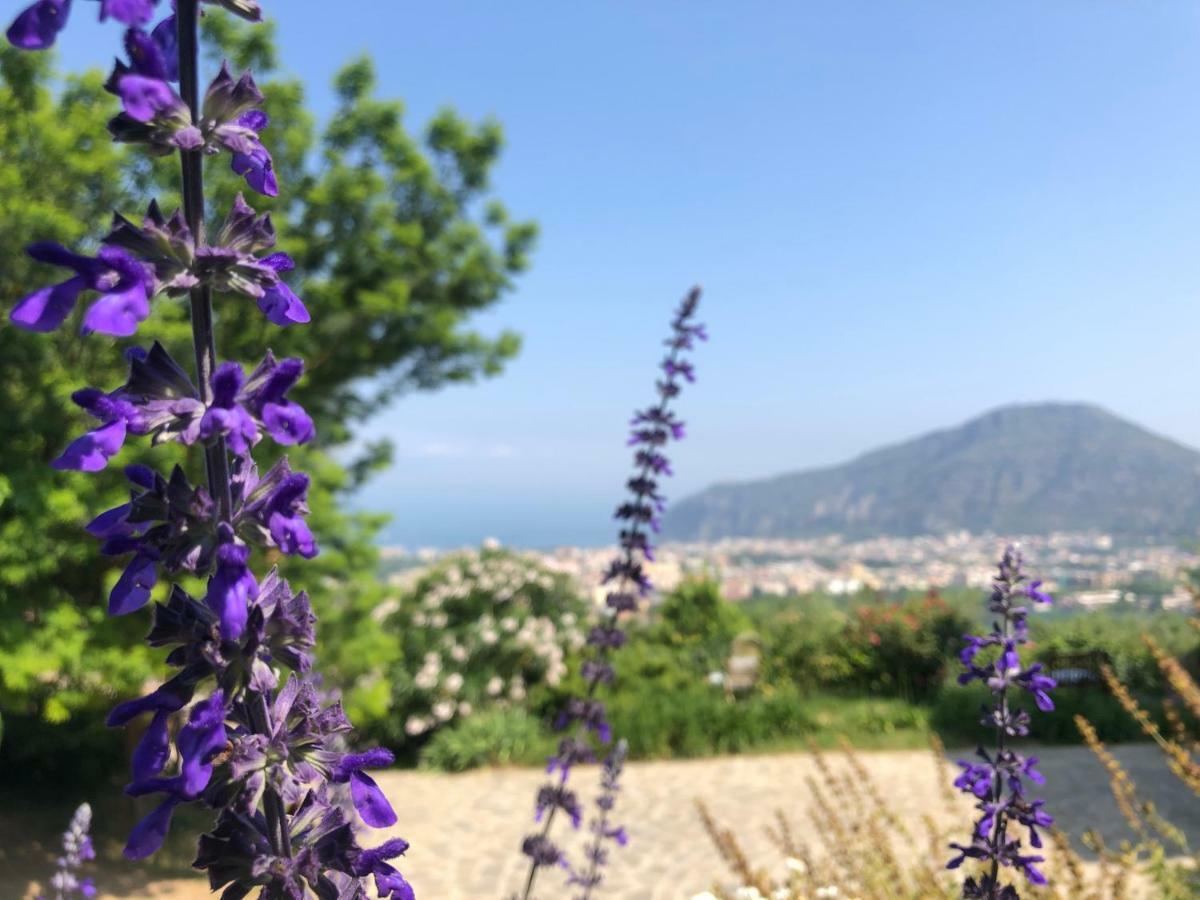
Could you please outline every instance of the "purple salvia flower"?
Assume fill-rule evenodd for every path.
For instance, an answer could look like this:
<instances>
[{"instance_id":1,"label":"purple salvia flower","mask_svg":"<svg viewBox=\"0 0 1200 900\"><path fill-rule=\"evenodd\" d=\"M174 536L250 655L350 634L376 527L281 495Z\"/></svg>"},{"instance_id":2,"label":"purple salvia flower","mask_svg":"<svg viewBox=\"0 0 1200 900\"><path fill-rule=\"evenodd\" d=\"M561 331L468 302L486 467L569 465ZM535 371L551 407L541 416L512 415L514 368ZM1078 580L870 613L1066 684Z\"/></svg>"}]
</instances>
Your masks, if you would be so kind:
<instances>
[{"instance_id":1,"label":"purple salvia flower","mask_svg":"<svg viewBox=\"0 0 1200 900\"><path fill-rule=\"evenodd\" d=\"M76 810L62 839L63 854L58 858L55 874L50 879L51 894L40 894L37 900L68 900L79 897L90 898L97 894L93 879L79 876L79 870L82 864L95 858L95 853L89 833L92 819L92 811L88 803L83 803Z\"/></svg>"},{"instance_id":2,"label":"purple salvia flower","mask_svg":"<svg viewBox=\"0 0 1200 900\"><path fill-rule=\"evenodd\" d=\"M33 259L72 270L76 274L67 280L34 292L20 300L9 316L14 324L31 331L48 332L57 329L72 312L81 293L91 291L100 295L85 312L81 330L84 335L96 332L120 337L134 334L137 324L149 315L149 278L145 265L120 248L103 247L95 258L75 254L56 243L42 242L30 246L27 251Z\"/></svg>"},{"instance_id":3,"label":"purple salvia flower","mask_svg":"<svg viewBox=\"0 0 1200 900\"><path fill-rule=\"evenodd\" d=\"M646 529L657 531L666 500L658 491L658 479L671 471L663 449L669 442L683 438L683 423L676 418L669 405L681 393L681 379L690 382L695 378L693 365L682 356L699 340L707 339L702 326L693 321L701 296L696 287L683 299L672 320L667 355L660 366L663 376L656 381L657 403L633 415L629 445L634 447L635 474L626 482L630 498L619 505L614 516L623 523L619 531L620 554L610 564L602 580L609 588L605 621L592 629L587 640L592 652L580 669L588 688L585 696L569 698L555 719L555 728L574 732L560 743L559 753L549 761L547 772L559 778L541 787L535 805L535 820L542 823L541 831L526 838L521 849L530 862L522 898L530 900L539 869L553 864L571 868L549 836L557 811L563 810L578 828L582 814L574 794L566 786L573 765L596 758L588 739L605 745L613 739L603 702L596 697L599 686L613 682L615 675L608 656L626 641L618 622L621 614L634 611L653 588L644 566L655 552ZM607 837L624 844L624 832L609 825L605 815L602 830L591 847L585 875L571 875L572 882L584 885L584 898L600 880L599 869L608 854L602 843ZM611 774L613 792L626 751L608 753L607 760L617 767Z\"/></svg>"},{"instance_id":4,"label":"purple salvia flower","mask_svg":"<svg viewBox=\"0 0 1200 900\"><path fill-rule=\"evenodd\" d=\"M100 20L104 21L110 17L130 26L140 26L146 24L152 17L158 0L101 0L100 15Z\"/></svg>"},{"instance_id":5,"label":"purple salvia flower","mask_svg":"<svg viewBox=\"0 0 1200 900\"><path fill-rule=\"evenodd\" d=\"M236 122L237 127L243 130L243 142L240 149L233 151L231 167L236 174L244 176L248 186L260 194L273 197L278 195L278 187L271 155L261 143L258 136L269 126L269 116L260 110L255 109L242 114Z\"/></svg>"},{"instance_id":6,"label":"purple salvia flower","mask_svg":"<svg viewBox=\"0 0 1200 900\"><path fill-rule=\"evenodd\" d=\"M611 819L620 787L619 782L628 753L628 746L626 740L620 740L605 759L601 776L601 795L596 799L597 814L589 825L592 837L585 853L586 871L572 875L571 882L580 885L583 891L578 900L588 900L603 878L603 869L608 861L608 849L605 843L610 842L623 847L628 843L628 837L624 827L612 825Z\"/></svg>"},{"instance_id":7,"label":"purple salvia flower","mask_svg":"<svg viewBox=\"0 0 1200 900\"><path fill-rule=\"evenodd\" d=\"M1029 639L1026 607L1019 605L1023 598L1050 604L1050 595L1040 590L1041 581L1026 582L1019 550L1011 545L1002 556L988 607L997 617L990 634L982 636L967 635L959 658L965 670L958 679L962 685L978 679L987 685L994 699L981 723L995 731L997 745L992 753L981 747L976 752L982 763L959 761L962 770L953 785L974 798L979 812L970 844L950 844L958 852L946 867L957 868L969 859L979 861L986 870L979 878L967 877L961 896L983 900L1019 900L1015 886L1002 884L1002 868L1019 869L1030 883L1041 886L1047 881L1036 865L1043 861L1042 856L1021 854L1021 842L1014 825L1025 826L1030 845L1036 849L1043 845L1038 829L1048 827L1054 819L1043 810L1043 800L1027 800L1024 780L1042 784L1045 780L1036 768L1037 757L1026 757L1006 746L1008 737L1028 735L1029 716L1025 710L1012 710L1010 688L1020 688L1031 693L1038 708L1047 712L1054 708L1048 692L1055 687L1055 680L1043 674L1041 663L1024 667L1019 650ZM991 661L980 665L980 654L994 646Z\"/></svg>"},{"instance_id":8,"label":"purple salvia flower","mask_svg":"<svg viewBox=\"0 0 1200 900\"><path fill-rule=\"evenodd\" d=\"M330 781L341 784L349 783L355 808L367 824L377 828L389 827L397 822L397 816L375 781L364 773L366 768L381 768L389 766L394 762L393 754L384 748L376 748L362 753L346 754L334 764L330 774Z\"/></svg>"},{"instance_id":9,"label":"purple salvia flower","mask_svg":"<svg viewBox=\"0 0 1200 900\"><path fill-rule=\"evenodd\" d=\"M157 341L149 350L134 347L126 351L131 373L125 385L108 394L88 387L73 394L75 403L103 424L72 442L53 465L57 468L97 472L121 449L128 435L151 436L156 443L174 439L186 445L222 437L236 454L245 455L260 439L261 429L283 446L310 441L316 432L311 419L302 407L285 396L304 372L302 360L291 358L276 360L270 352L248 379L239 365L229 362L218 367L211 380L210 400L206 406L185 372Z\"/></svg>"},{"instance_id":10,"label":"purple salvia flower","mask_svg":"<svg viewBox=\"0 0 1200 900\"><path fill-rule=\"evenodd\" d=\"M18 15L6 32L7 39L15 47L26 50L40 50L49 48L55 43L58 33L66 26L71 8L71 0L37 0Z\"/></svg>"},{"instance_id":11,"label":"purple salvia flower","mask_svg":"<svg viewBox=\"0 0 1200 900\"><path fill-rule=\"evenodd\" d=\"M150 720L133 753L129 795L157 795L157 804L133 829L124 852L136 860L159 849L179 805L203 802L218 812L213 830L200 838L196 864L224 896L319 897L364 900L370 880L383 898L414 900L414 890L392 864L409 846L399 838L370 849L359 846L354 812L369 826L390 826L398 817L366 769L392 764L390 751L346 752L345 740L352 727L338 702L324 703L310 680L316 624L306 593L296 592L273 570L260 581L252 569L252 547L261 546L309 558L318 550L306 521L308 476L292 471L285 456L260 479L251 454L264 432L281 445L312 440L315 427L305 410L287 396L304 371L302 361L270 355L249 375L236 363L215 364L212 295L232 294L255 300L274 324L307 323L309 311L279 277L295 266L288 255L273 252L276 234L269 216L258 216L239 195L211 244L203 235L203 155L228 150L234 170L261 194L278 193L271 157L259 138L268 123L260 93L249 72L235 79L223 65L198 108L198 0L176 0L173 14L147 32L157 0L100 0L99 14L126 24L125 51L105 86L121 100L122 112L108 124L114 139L143 145L151 154L180 154L186 184L184 209L168 217L152 201L140 226L117 214L95 257L80 256L54 243L34 244L29 252L35 259L71 270L70 278L22 298L10 315L16 326L48 332L63 324L85 292L98 294L82 315L82 332L128 337L148 315L151 297L188 298L194 312L193 342L198 374L193 380L159 344L128 350L129 380L112 392L85 387L72 397L99 424L66 447L55 467L97 472L132 436L204 446L206 485L194 486L179 465L166 477L143 465L128 466L129 501L99 514L87 527L106 555L129 558L108 599L112 615L130 614L149 604L158 590L148 644L165 648L173 674L147 695L118 704L107 721L116 728L146 715ZM28 50L50 47L69 17L71 0L39 0L21 12L8 31L9 41ZM74 879L73 865L90 854L90 844L69 845L54 886L61 896L95 894L90 882ZM256 0L211 0L250 22L262 18ZM186 574L208 585L201 600L167 580Z\"/></svg>"}]
</instances>

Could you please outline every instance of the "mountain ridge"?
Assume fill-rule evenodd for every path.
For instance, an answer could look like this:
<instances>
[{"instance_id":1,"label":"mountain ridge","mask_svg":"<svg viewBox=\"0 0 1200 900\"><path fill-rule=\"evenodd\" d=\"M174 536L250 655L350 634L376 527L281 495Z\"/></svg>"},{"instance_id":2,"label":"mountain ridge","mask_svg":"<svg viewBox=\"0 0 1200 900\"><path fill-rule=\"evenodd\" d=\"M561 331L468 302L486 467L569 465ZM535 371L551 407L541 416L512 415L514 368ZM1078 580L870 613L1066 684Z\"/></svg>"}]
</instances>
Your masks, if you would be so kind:
<instances>
[{"instance_id":1,"label":"mountain ridge","mask_svg":"<svg viewBox=\"0 0 1200 900\"><path fill-rule=\"evenodd\" d=\"M937 430L865 452L843 463L747 481L721 482L678 502L667 514L663 531L668 538L709 540L724 537L810 537L836 533L858 538L888 535L905 536L952 531L1035 533L1096 530L1131 536L1179 536L1196 533L1200 517L1200 451L1146 429L1094 404L1054 402L1010 405L992 409L957 426Z\"/></svg>"}]
</instances>

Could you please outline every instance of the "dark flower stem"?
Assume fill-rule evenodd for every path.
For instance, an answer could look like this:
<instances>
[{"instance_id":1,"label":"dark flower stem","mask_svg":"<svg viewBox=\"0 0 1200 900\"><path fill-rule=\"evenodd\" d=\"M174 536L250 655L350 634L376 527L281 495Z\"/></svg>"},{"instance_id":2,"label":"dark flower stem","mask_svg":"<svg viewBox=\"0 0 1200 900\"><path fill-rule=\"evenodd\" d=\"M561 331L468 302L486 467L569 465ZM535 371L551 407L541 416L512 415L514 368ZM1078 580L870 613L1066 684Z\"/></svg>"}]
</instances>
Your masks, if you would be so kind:
<instances>
[{"instance_id":1,"label":"dark flower stem","mask_svg":"<svg viewBox=\"0 0 1200 900\"><path fill-rule=\"evenodd\" d=\"M993 802L997 807L996 819L994 829L994 846L999 848L1004 846L1007 818L1001 802L1004 789L1003 772L997 767L994 775L993 786ZM1008 687L1006 683L996 700L997 708L1000 714L996 730L996 760L1004 759L1006 728L1009 710L1008 701ZM998 897L1000 861L998 855L992 859L991 874L991 889ZM1001 632L1003 641L1007 641L1010 636L1010 618L1007 611L1002 618ZM1001 647L1007 646L1002 642Z\"/></svg>"},{"instance_id":2,"label":"dark flower stem","mask_svg":"<svg viewBox=\"0 0 1200 900\"><path fill-rule=\"evenodd\" d=\"M191 290L190 307L197 372L197 383L202 403L209 404L212 399L211 378L216 365L215 337L213 325L212 287L204 285ZM179 0L177 7L180 88L182 97L189 108L194 122L200 121L198 74L199 43L198 38L198 0ZM184 215L198 248L205 244L205 205L202 150L180 151ZM226 445L223 436L205 445L206 472L210 492L217 505L218 515L222 520L229 520L232 508L231 486Z\"/></svg>"},{"instance_id":3,"label":"dark flower stem","mask_svg":"<svg viewBox=\"0 0 1200 900\"><path fill-rule=\"evenodd\" d=\"M211 286L204 285L191 290L190 308L197 373L197 384L202 402L209 404L212 400L212 375L216 366L216 355ZM177 0L177 18L181 96L191 111L193 122L200 121L199 80L198 0ZM202 151L194 150L180 152L181 162L184 214L198 249L205 244L205 202ZM227 522L232 516L232 491L226 439L219 437L205 444L206 473L210 493L217 504L217 519ZM268 825L268 836L274 853L286 857L291 856L284 805L276 790L268 784L265 790L263 803ZM252 703L250 711L257 733L269 734L269 713L260 694L258 703Z\"/></svg>"}]
</instances>

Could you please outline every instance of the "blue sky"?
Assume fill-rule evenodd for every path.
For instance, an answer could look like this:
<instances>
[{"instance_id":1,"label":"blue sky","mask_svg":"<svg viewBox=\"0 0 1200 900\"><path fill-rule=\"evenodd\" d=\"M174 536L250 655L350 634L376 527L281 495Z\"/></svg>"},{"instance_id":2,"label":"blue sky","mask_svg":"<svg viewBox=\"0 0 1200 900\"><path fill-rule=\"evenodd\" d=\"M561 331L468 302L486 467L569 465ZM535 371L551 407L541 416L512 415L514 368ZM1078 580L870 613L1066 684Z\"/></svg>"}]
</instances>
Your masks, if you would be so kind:
<instances>
[{"instance_id":1,"label":"blue sky","mask_svg":"<svg viewBox=\"0 0 1200 900\"><path fill-rule=\"evenodd\" d=\"M279 25L285 66L306 81L318 116L331 111L330 78L340 64L364 50L376 59L383 93L407 101L410 127L419 128L441 105L503 121L508 141L495 190L517 215L538 219L543 235L531 270L506 302L478 322L483 329L514 328L525 335L525 351L501 379L401 401L366 429L396 441L397 461L360 502L396 514L388 540L414 545L471 542L491 534L521 545L603 541L626 464L623 431L630 407L645 401L669 308L692 282L702 282L712 341L699 353L700 382L681 404L692 435L677 450L675 497L712 483L839 461L867 449L961 421L996 405L1053 399L1093 401L1186 443L1200 446L1200 9L1184 2L1132 3L1123 0L981 3L755 2L411 3L370 0L264 2ZM89 4L77 4L76 25L62 43L68 59L97 63Z\"/></svg>"}]
</instances>

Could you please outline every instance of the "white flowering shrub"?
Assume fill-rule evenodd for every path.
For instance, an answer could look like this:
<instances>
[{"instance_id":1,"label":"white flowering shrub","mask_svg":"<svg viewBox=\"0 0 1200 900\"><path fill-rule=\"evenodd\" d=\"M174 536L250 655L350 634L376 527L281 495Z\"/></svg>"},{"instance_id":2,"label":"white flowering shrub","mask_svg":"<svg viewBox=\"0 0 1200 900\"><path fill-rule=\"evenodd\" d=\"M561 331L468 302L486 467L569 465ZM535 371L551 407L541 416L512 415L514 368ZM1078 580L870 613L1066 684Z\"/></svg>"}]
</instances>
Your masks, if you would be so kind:
<instances>
[{"instance_id":1,"label":"white flowering shrub","mask_svg":"<svg viewBox=\"0 0 1200 900\"><path fill-rule=\"evenodd\" d=\"M530 558L497 548L451 556L432 567L411 589L381 604L373 617L387 634L398 641L402 652L389 673L391 691L388 736L394 743L421 743L437 730L487 709L522 707L530 691L540 685L557 686L567 673L566 654L582 646L586 637L585 603L566 576L552 572Z\"/></svg>"}]
</instances>

